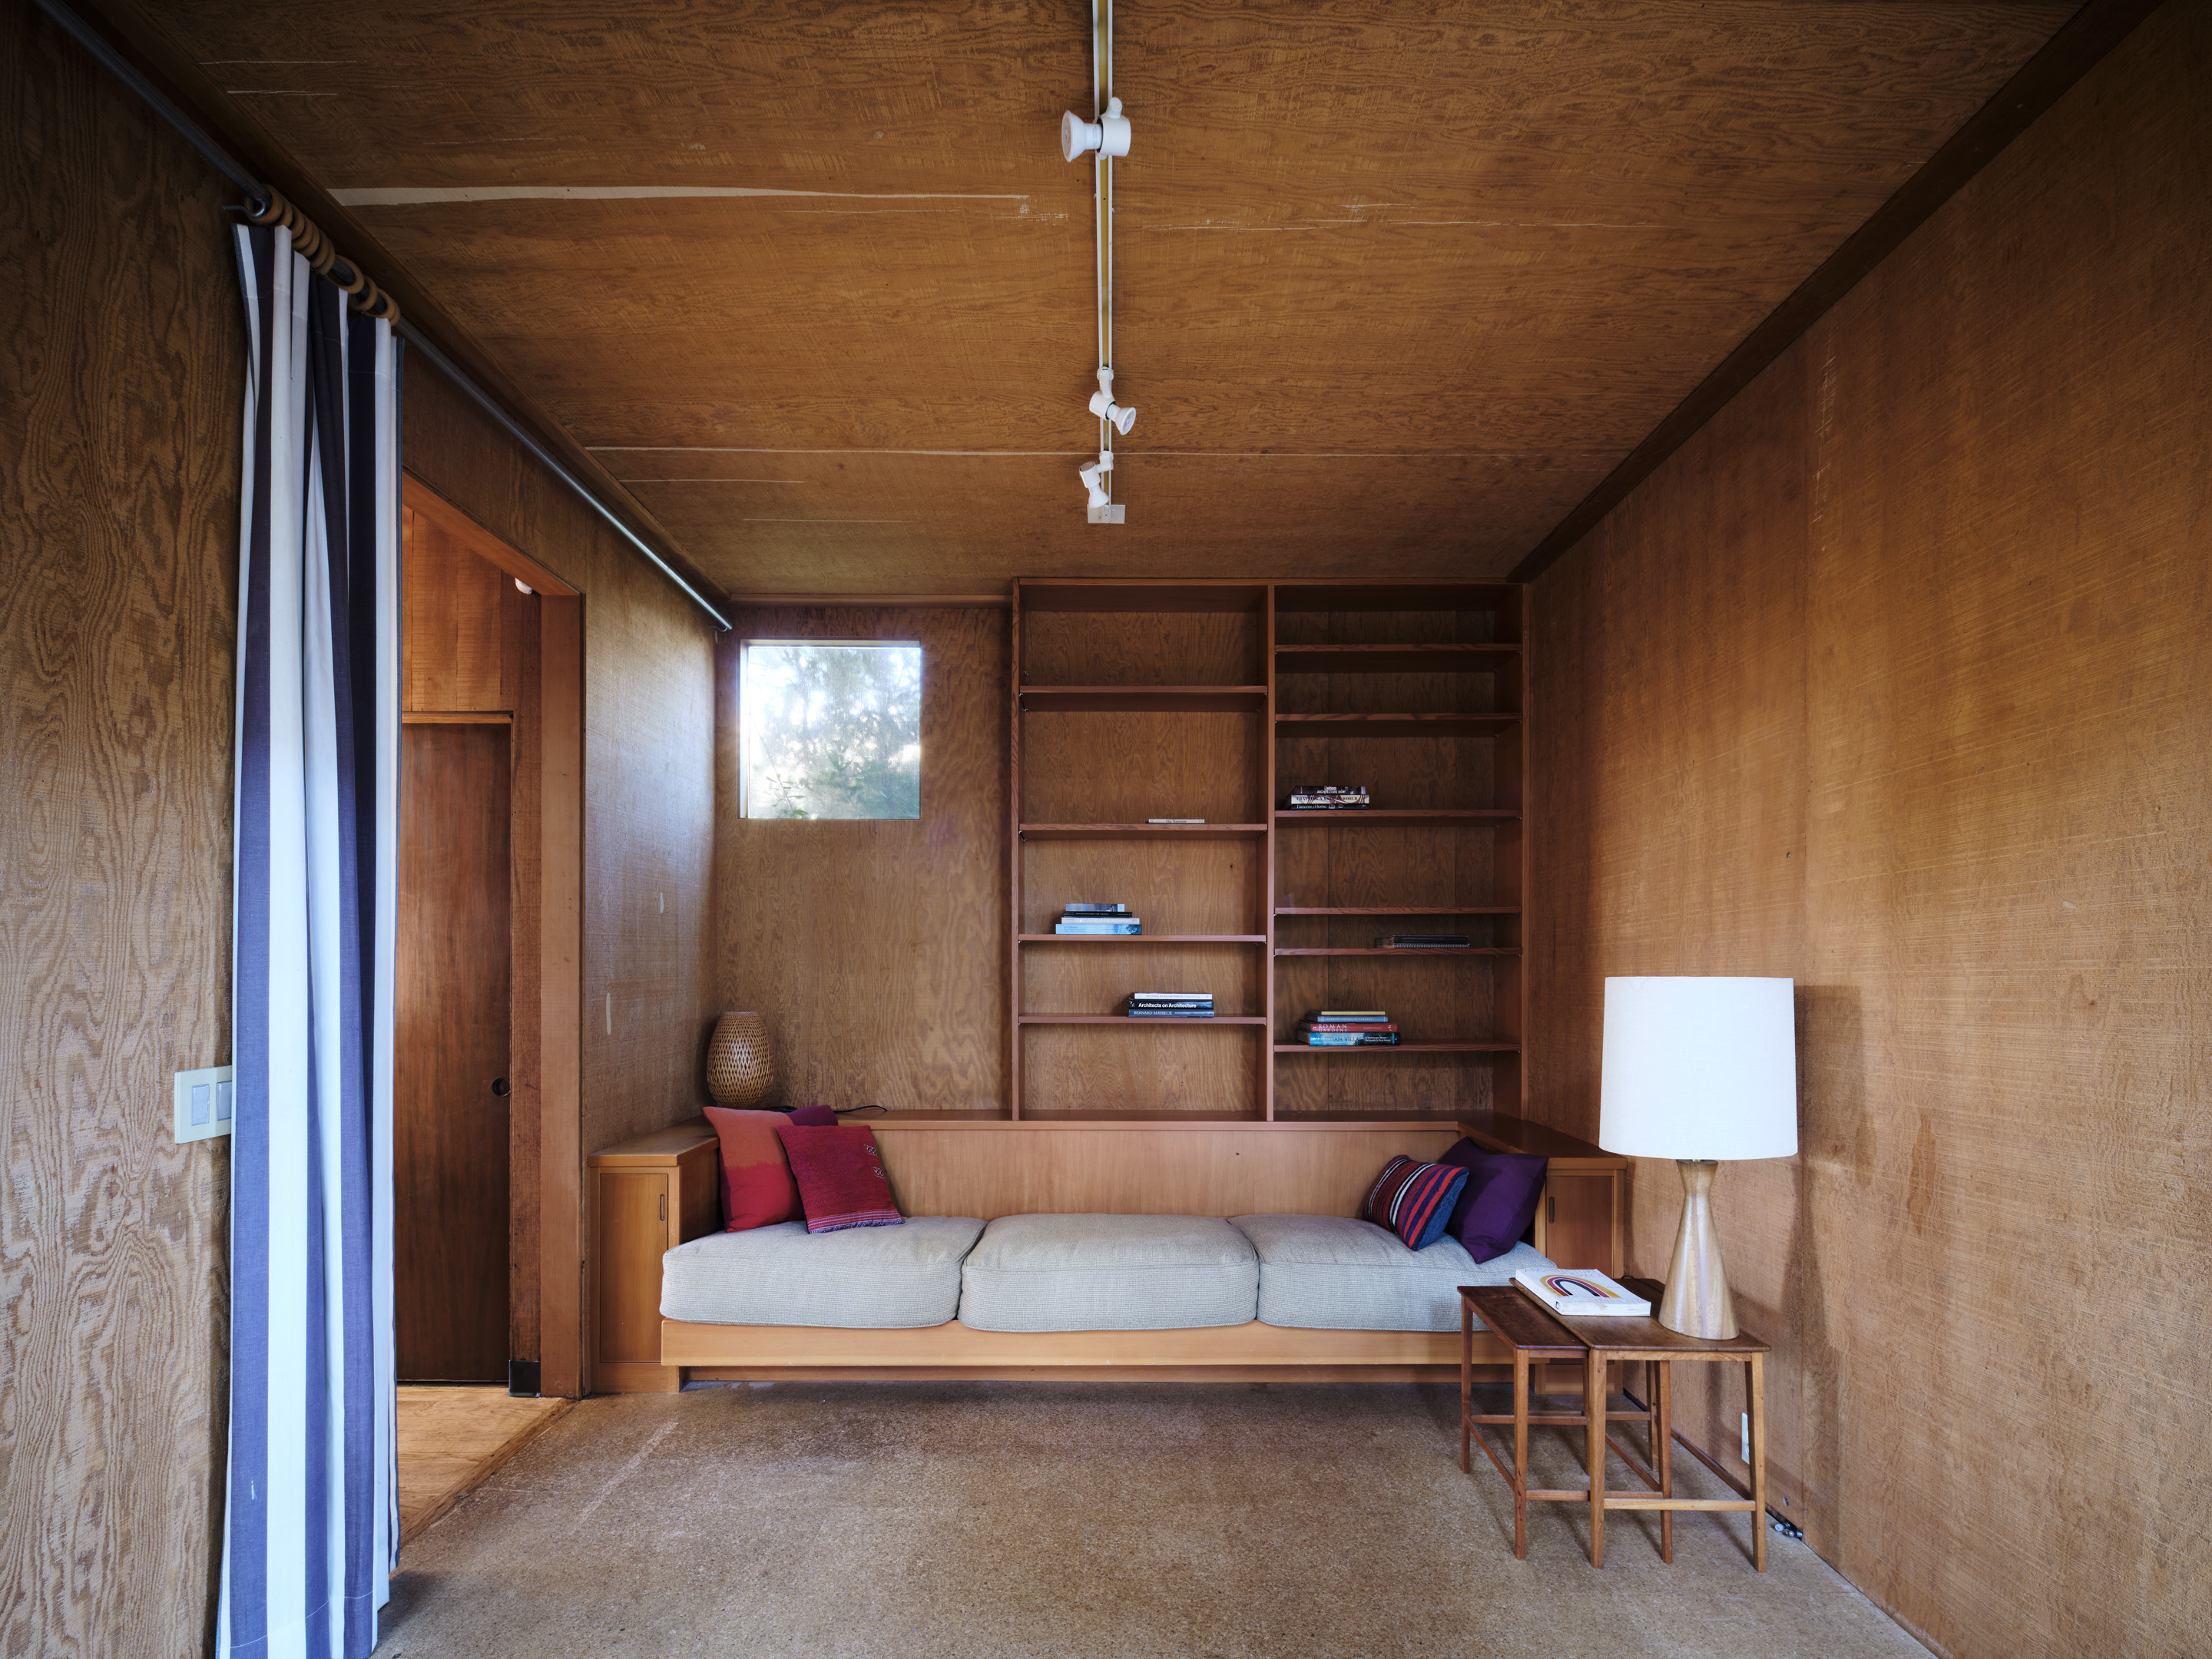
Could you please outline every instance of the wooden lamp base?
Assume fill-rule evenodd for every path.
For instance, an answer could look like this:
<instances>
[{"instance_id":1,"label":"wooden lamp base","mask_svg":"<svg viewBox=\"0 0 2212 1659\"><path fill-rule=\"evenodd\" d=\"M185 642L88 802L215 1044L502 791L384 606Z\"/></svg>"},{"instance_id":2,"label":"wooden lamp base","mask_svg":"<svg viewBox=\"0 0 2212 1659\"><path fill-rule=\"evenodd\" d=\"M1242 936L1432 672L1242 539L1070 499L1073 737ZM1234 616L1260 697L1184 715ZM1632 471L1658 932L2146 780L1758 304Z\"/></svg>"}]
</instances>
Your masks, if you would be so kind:
<instances>
[{"instance_id":1,"label":"wooden lamp base","mask_svg":"<svg viewBox=\"0 0 2212 1659\"><path fill-rule=\"evenodd\" d=\"M1664 1293L1656 1314L1659 1322L1670 1330L1705 1340L1729 1340L1739 1334L1711 1204L1711 1191L1717 1168L1716 1162L1678 1159L1685 1192L1685 1204Z\"/></svg>"}]
</instances>

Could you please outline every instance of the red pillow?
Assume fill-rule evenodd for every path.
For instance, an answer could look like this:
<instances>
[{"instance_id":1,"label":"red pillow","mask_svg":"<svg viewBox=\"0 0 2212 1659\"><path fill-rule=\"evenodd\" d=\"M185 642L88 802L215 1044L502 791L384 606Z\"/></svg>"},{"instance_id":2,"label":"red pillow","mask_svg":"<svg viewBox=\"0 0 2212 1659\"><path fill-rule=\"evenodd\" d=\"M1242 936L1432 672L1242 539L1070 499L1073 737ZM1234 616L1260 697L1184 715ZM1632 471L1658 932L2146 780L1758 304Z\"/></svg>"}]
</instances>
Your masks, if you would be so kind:
<instances>
[{"instance_id":1,"label":"red pillow","mask_svg":"<svg viewBox=\"0 0 2212 1659\"><path fill-rule=\"evenodd\" d=\"M722 1206L726 1231L747 1231L799 1218L802 1213L799 1193L776 1132L787 1121L781 1112L711 1108L704 1109L719 1137L721 1162Z\"/></svg>"},{"instance_id":2,"label":"red pillow","mask_svg":"<svg viewBox=\"0 0 2212 1659\"><path fill-rule=\"evenodd\" d=\"M862 1127L844 1127L799 1126L784 1121L776 1127L798 1186L810 1233L902 1224L904 1219L894 1204L872 1130Z\"/></svg>"}]
</instances>

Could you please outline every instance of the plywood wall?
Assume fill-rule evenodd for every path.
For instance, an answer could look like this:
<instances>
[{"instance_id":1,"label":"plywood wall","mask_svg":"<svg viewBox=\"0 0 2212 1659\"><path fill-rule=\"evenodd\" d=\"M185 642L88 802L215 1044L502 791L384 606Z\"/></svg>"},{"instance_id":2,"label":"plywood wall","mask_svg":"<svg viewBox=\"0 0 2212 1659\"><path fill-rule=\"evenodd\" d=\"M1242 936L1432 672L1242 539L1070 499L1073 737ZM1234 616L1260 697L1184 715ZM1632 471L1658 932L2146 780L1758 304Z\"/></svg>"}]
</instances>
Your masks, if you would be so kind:
<instances>
[{"instance_id":1,"label":"plywood wall","mask_svg":"<svg viewBox=\"0 0 2212 1659\"><path fill-rule=\"evenodd\" d=\"M2212 1609L2201 1523L2212 1489L2200 1375L2212 1249L2205 1008L2212 1006L2212 9L2175 3L2147 23L1538 585L1537 929L1531 938L1533 1110L1571 1133L1595 1131L1601 978L1611 974L1789 974L1799 981L1803 1148L1797 1158L1725 1169L1716 1200L1744 1322L1778 1343L1771 1406L1782 1490L1816 1548L1942 1652L1960 1655L2201 1653ZM1632 1267L1663 1271L1680 1200L1673 1167L1642 1162L1634 1172ZM1707 1401L1697 1413L1708 1444L1733 1449L1735 1405Z\"/></svg>"},{"instance_id":2,"label":"plywood wall","mask_svg":"<svg viewBox=\"0 0 2212 1659\"><path fill-rule=\"evenodd\" d=\"M0 1221L0 1651L88 1659L164 1659L201 1651L210 1638L227 1407L228 1142L173 1143L170 1073L228 1060L229 863L237 503L244 337L233 258L218 213L227 196L204 166L26 3L0 3L0 1074L7 1176Z\"/></svg>"},{"instance_id":3,"label":"plywood wall","mask_svg":"<svg viewBox=\"0 0 2212 1659\"><path fill-rule=\"evenodd\" d=\"M584 856L580 1127L572 1147L541 1133L541 1155L565 1160L695 1115L704 1103L703 1047L715 1012L712 947L714 631L710 619L419 356L410 358L404 392L408 471L488 530L583 593ZM566 1317L548 1292L545 1320ZM546 1387L568 1386L548 1372Z\"/></svg>"},{"instance_id":4,"label":"plywood wall","mask_svg":"<svg viewBox=\"0 0 2212 1659\"><path fill-rule=\"evenodd\" d=\"M717 658L722 732L717 763L718 983L724 1007L763 1012L775 1047L784 1103L882 1104L897 1110L999 1110L1006 1104L1007 802L1008 614L1005 610L836 608L745 609ZM862 822L745 820L738 817L738 643L746 637L918 640L923 649L921 816L918 820Z\"/></svg>"}]
</instances>

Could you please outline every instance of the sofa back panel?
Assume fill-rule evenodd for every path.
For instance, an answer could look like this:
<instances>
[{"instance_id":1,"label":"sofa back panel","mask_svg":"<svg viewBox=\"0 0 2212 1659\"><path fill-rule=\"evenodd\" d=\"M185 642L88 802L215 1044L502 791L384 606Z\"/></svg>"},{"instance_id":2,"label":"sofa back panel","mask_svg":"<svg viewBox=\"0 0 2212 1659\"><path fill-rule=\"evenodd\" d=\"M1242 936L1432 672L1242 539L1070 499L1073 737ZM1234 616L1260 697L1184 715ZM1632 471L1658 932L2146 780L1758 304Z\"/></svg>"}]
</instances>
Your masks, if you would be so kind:
<instances>
[{"instance_id":1,"label":"sofa back panel","mask_svg":"<svg viewBox=\"0 0 2212 1659\"><path fill-rule=\"evenodd\" d=\"M1223 1217L1272 1212L1353 1216L1385 1162L1396 1154L1433 1160L1462 1133L1454 1123L1413 1127L1358 1125L1133 1126L1098 1127L975 1124L951 1128L879 1122L872 1126L896 1202L907 1214L994 1217L1028 1213L1121 1213Z\"/></svg>"}]
</instances>

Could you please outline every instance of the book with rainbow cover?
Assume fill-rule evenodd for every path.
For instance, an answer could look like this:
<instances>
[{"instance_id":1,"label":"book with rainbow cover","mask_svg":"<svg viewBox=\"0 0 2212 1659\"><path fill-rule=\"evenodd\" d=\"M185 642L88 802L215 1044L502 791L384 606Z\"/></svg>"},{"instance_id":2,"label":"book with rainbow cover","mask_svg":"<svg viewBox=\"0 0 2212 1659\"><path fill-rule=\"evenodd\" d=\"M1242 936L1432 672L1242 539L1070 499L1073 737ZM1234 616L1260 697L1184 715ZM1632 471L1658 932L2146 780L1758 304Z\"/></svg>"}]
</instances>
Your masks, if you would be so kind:
<instances>
[{"instance_id":1,"label":"book with rainbow cover","mask_svg":"<svg viewBox=\"0 0 2212 1659\"><path fill-rule=\"evenodd\" d=\"M1555 1312L1574 1317L1649 1316L1652 1305L1603 1273L1587 1269L1553 1269L1539 1273L1524 1269L1515 1273L1515 1282Z\"/></svg>"}]
</instances>

